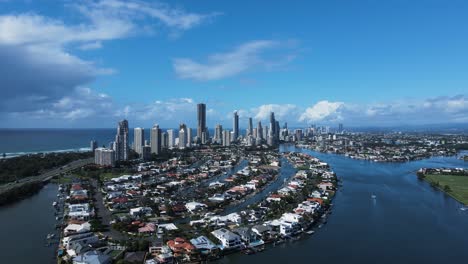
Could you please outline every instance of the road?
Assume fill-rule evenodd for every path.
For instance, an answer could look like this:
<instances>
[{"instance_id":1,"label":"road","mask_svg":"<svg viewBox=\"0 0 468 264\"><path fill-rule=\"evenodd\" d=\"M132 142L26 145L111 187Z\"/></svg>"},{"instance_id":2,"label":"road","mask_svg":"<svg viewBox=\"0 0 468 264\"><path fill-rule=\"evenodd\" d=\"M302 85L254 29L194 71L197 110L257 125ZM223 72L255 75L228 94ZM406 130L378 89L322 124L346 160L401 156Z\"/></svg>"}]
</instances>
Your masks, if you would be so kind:
<instances>
[{"instance_id":1,"label":"road","mask_svg":"<svg viewBox=\"0 0 468 264\"><path fill-rule=\"evenodd\" d=\"M94 162L94 158L89 158L87 159L77 160L69 163L61 167L53 169L42 174L37 176L33 176L19 180L15 183L8 183L0 186L0 194L7 191L18 187L25 184L35 182L42 182L47 181L51 179L55 176L61 173L67 173L71 171L86 165Z\"/></svg>"},{"instance_id":2,"label":"road","mask_svg":"<svg viewBox=\"0 0 468 264\"><path fill-rule=\"evenodd\" d=\"M94 195L96 211L97 211L98 218L100 218L103 225L108 226L109 230L101 233L103 234L107 236L108 236L114 240L123 240L127 238L120 232L116 230L110 225L110 221L112 220L112 213L105 207L104 202L104 198L102 193L100 190L96 180L95 179L91 179L91 183L94 190Z\"/></svg>"}]
</instances>

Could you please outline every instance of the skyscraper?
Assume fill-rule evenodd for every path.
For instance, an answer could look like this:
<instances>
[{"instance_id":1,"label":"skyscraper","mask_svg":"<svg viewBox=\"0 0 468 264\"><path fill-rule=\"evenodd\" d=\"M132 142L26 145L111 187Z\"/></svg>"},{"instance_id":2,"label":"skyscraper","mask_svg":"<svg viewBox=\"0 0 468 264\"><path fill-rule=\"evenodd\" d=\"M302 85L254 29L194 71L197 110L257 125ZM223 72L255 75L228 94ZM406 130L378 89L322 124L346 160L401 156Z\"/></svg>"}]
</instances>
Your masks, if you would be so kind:
<instances>
[{"instance_id":1,"label":"skyscraper","mask_svg":"<svg viewBox=\"0 0 468 264\"><path fill-rule=\"evenodd\" d=\"M257 128L257 139L258 137L261 141L264 137L263 136L263 130L262 126L261 121L258 121Z\"/></svg>"},{"instance_id":2,"label":"skyscraper","mask_svg":"<svg viewBox=\"0 0 468 264\"><path fill-rule=\"evenodd\" d=\"M186 145L187 147L191 147L192 145L192 139L193 141L192 134L192 130L191 128L187 128L186 132L187 136L186 134L187 141Z\"/></svg>"},{"instance_id":3,"label":"skyscraper","mask_svg":"<svg viewBox=\"0 0 468 264\"><path fill-rule=\"evenodd\" d=\"M170 149L174 147L175 142L175 138L174 131L173 129L169 129L168 131L167 129L168 139L168 148L170 148Z\"/></svg>"},{"instance_id":4,"label":"skyscraper","mask_svg":"<svg viewBox=\"0 0 468 264\"><path fill-rule=\"evenodd\" d=\"M161 132L161 149L167 149L168 147L169 142L168 139L168 133L166 132Z\"/></svg>"},{"instance_id":5,"label":"skyscraper","mask_svg":"<svg viewBox=\"0 0 468 264\"><path fill-rule=\"evenodd\" d=\"M135 151L137 153L141 155L143 153L143 149L142 148L144 145L144 129L139 127L138 127L134 129L134 137L133 148Z\"/></svg>"},{"instance_id":6,"label":"skyscraper","mask_svg":"<svg viewBox=\"0 0 468 264\"><path fill-rule=\"evenodd\" d=\"M225 146L230 146L231 138L230 139L231 132L228 130L224 130L222 134L223 140L222 145Z\"/></svg>"},{"instance_id":7,"label":"skyscraper","mask_svg":"<svg viewBox=\"0 0 468 264\"><path fill-rule=\"evenodd\" d=\"M222 125L218 124L217 123L215 130L214 141L219 144L222 144L223 140L222 132L223 130Z\"/></svg>"},{"instance_id":8,"label":"skyscraper","mask_svg":"<svg viewBox=\"0 0 468 264\"><path fill-rule=\"evenodd\" d=\"M151 130L150 137L151 154L152 153L158 155L161 153L162 145L162 134L158 124L155 124Z\"/></svg>"},{"instance_id":9,"label":"skyscraper","mask_svg":"<svg viewBox=\"0 0 468 264\"><path fill-rule=\"evenodd\" d=\"M248 126L247 131L248 131L247 135L249 135L253 136L253 122L251 117L249 117L248 124Z\"/></svg>"},{"instance_id":10,"label":"skyscraper","mask_svg":"<svg viewBox=\"0 0 468 264\"><path fill-rule=\"evenodd\" d=\"M186 140L187 134L187 128L186 124L182 123L180 123L179 128L179 149L181 146L181 140L184 145L183 147L185 148L186 147L187 139ZM183 131L183 133L181 136L180 132Z\"/></svg>"},{"instance_id":11,"label":"skyscraper","mask_svg":"<svg viewBox=\"0 0 468 264\"><path fill-rule=\"evenodd\" d=\"M179 149L184 149L186 146L186 134L185 130L186 130L185 126L182 126L180 130L179 131Z\"/></svg>"},{"instance_id":12,"label":"skyscraper","mask_svg":"<svg viewBox=\"0 0 468 264\"><path fill-rule=\"evenodd\" d=\"M238 113L236 110L233 114L233 138L230 140L234 141L238 141L237 140L239 136L239 118Z\"/></svg>"},{"instance_id":13,"label":"skyscraper","mask_svg":"<svg viewBox=\"0 0 468 264\"><path fill-rule=\"evenodd\" d=\"M201 103L197 105L197 122L198 120L197 127L197 136L200 140L202 137L202 135L206 128L206 105L202 103Z\"/></svg>"},{"instance_id":14,"label":"skyscraper","mask_svg":"<svg viewBox=\"0 0 468 264\"><path fill-rule=\"evenodd\" d=\"M97 147L97 141L93 140L90 142L90 148L93 153Z\"/></svg>"},{"instance_id":15,"label":"skyscraper","mask_svg":"<svg viewBox=\"0 0 468 264\"><path fill-rule=\"evenodd\" d=\"M123 120L118 123L117 133L115 143L115 154L116 156L115 160L117 161L124 160L128 160L129 152L128 132L129 132L128 124L128 120Z\"/></svg>"},{"instance_id":16,"label":"skyscraper","mask_svg":"<svg viewBox=\"0 0 468 264\"><path fill-rule=\"evenodd\" d=\"M102 148L96 148L94 153L95 157L95 164L102 166L114 166L115 162L115 158L116 156L114 150L110 149Z\"/></svg>"},{"instance_id":17,"label":"skyscraper","mask_svg":"<svg viewBox=\"0 0 468 264\"><path fill-rule=\"evenodd\" d=\"M277 125L276 120L274 114L274 112L270 112L270 123L268 136L267 141L268 139L268 145L272 146L276 144L276 131Z\"/></svg>"}]
</instances>

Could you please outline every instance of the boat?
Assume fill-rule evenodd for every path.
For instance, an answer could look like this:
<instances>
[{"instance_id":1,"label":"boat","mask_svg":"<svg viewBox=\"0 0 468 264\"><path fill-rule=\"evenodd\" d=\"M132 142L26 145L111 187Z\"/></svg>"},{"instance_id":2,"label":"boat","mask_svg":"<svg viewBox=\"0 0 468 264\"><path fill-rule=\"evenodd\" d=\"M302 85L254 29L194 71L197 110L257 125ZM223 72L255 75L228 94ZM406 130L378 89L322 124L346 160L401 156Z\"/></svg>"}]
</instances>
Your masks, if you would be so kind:
<instances>
[{"instance_id":1,"label":"boat","mask_svg":"<svg viewBox=\"0 0 468 264\"><path fill-rule=\"evenodd\" d=\"M376 195L374 194L372 194L371 197L372 199L376 199Z\"/></svg>"},{"instance_id":2,"label":"boat","mask_svg":"<svg viewBox=\"0 0 468 264\"><path fill-rule=\"evenodd\" d=\"M306 234L311 235L315 233L315 231L313 230L309 230L311 231L307 231Z\"/></svg>"},{"instance_id":3,"label":"boat","mask_svg":"<svg viewBox=\"0 0 468 264\"><path fill-rule=\"evenodd\" d=\"M54 201L52 205L55 207L56 205L57 207L57 202Z\"/></svg>"},{"instance_id":4,"label":"boat","mask_svg":"<svg viewBox=\"0 0 468 264\"><path fill-rule=\"evenodd\" d=\"M246 248L242 250L243 253L247 255L252 255L256 253L256 251L254 249L250 248Z\"/></svg>"},{"instance_id":5,"label":"boat","mask_svg":"<svg viewBox=\"0 0 468 264\"><path fill-rule=\"evenodd\" d=\"M461 211L465 211L468 210L468 207L461 207L460 209Z\"/></svg>"},{"instance_id":6,"label":"boat","mask_svg":"<svg viewBox=\"0 0 468 264\"><path fill-rule=\"evenodd\" d=\"M51 233L47 235L47 239L51 239L55 237L55 234Z\"/></svg>"}]
</instances>

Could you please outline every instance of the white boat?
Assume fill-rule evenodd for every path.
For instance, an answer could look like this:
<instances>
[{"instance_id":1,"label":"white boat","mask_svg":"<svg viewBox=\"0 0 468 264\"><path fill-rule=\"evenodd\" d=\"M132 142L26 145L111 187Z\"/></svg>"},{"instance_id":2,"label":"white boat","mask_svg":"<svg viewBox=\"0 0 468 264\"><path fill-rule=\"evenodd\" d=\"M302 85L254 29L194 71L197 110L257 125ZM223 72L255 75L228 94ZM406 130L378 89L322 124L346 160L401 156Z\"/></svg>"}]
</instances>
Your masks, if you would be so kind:
<instances>
[{"instance_id":1,"label":"white boat","mask_svg":"<svg viewBox=\"0 0 468 264\"><path fill-rule=\"evenodd\" d=\"M56 205L57 207L57 202L54 201L52 205L55 207Z\"/></svg>"},{"instance_id":2,"label":"white boat","mask_svg":"<svg viewBox=\"0 0 468 264\"><path fill-rule=\"evenodd\" d=\"M371 197L372 199L376 199L376 195L372 194Z\"/></svg>"},{"instance_id":3,"label":"white boat","mask_svg":"<svg viewBox=\"0 0 468 264\"><path fill-rule=\"evenodd\" d=\"M307 231L306 234L311 235L315 233L315 231L313 230L309 230L311 231Z\"/></svg>"},{"instance_id":4,"label":"white boat","mask_svg":"<svg viewBox=\"0 0 468 264\"><path fill-rule=\"evenodd\" d=\"M52 233L47 235L47 239L51 239L55 237L55 234Z\"/></svg>"}]
</instances>

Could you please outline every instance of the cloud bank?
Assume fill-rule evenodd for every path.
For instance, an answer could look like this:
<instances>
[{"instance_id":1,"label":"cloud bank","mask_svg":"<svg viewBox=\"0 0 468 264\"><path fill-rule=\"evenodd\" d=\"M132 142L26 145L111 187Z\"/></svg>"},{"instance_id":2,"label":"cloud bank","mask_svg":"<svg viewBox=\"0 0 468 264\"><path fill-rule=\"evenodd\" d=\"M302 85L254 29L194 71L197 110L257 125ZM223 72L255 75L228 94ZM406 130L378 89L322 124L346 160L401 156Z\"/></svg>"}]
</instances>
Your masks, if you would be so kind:
<instances>
[{"instance_id":1,"label":"cloud bank","mask_svg":"<svg viewBox=\"0 0 468 264\"><path fill-rule=\"evenodd\" d=\"M6 14L0 15L0 70L2 95L0 99L0 115L25 112L50 111L55 111L54 105L61 100L73 96L84 96L79 91L82 87L86 86L98 76L105 74L114 74L116 70L104 67L94 61L87 59L83 59L76 55L78 50L84 51L102 48L107 41L131 37L137 34L143 34L156 30L167 30L171 34L178 34L208 21L219 13L202 14L189 12L179 8L175 8L163 3L151 3L134 0L127 1L113 0L90 1L80 1L66 2L66 6L80 18L78 22L71 24L64 21L32 13ZM86 96L97 94L96 100L100 99L98 93L91 93Z\"/></svg>"}]
</instances>

